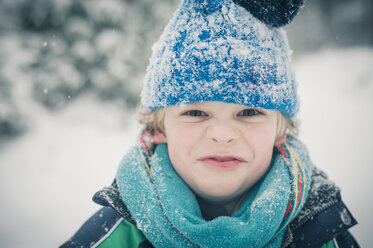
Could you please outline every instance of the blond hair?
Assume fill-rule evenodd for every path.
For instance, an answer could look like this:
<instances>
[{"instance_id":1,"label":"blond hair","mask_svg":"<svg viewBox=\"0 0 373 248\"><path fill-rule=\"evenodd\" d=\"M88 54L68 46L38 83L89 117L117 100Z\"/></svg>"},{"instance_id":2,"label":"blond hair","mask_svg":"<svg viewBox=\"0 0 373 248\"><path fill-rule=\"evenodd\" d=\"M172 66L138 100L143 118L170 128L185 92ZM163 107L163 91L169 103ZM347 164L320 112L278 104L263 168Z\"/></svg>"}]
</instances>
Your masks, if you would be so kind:
<instances>
[{"instance_id":1,"label":"blond hair","mask_svg":"<svg viewBox=\"0 0 373 248\"><path fill-rule=\"evenodd\" d=\"M164 123L166 108L157 109L151 111L146 109L140 104L137 109L137 118L140 123L152 129L156 129L165 134L165 130ZM298 131L297 125L295 120L291 119L280 112L276 110L277 116L277 122L276 139L283 137L287 132L297 137Z\"/></svg>"}]
</instances>

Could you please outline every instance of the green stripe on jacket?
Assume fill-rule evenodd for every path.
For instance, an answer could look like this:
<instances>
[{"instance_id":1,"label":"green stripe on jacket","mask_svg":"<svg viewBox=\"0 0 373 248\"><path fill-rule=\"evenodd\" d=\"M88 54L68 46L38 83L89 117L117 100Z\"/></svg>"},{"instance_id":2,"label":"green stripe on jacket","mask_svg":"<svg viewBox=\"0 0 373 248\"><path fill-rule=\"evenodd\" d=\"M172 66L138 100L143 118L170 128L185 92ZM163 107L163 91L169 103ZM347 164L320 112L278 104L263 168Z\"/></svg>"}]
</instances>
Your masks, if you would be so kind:
<instances>
[{"instance_id":1,"label":"green stripe on jacket","mask_svg":"<svg viewBox=\"0 0 373 248\"><path fill-rule=\"evenodd\" d=\"M336 247L333 240L330 241L322 246L321 248L336 248Z\"/></svg>"},{"instance_id":2,"label":"green stripe on jacket","mask_svg":"<svg viewBox=\"0 0 373 248\"><path fill-rule=\"evenodd\" d=\"M110 234L104 241L97 246L97 248L117 248L121 247L132 248L138 248L139 244L144 241L146 240L146 239L142 232L134 225L127 221L128 220L123 219L120 223Z\"/></svg>"}]
</instances>

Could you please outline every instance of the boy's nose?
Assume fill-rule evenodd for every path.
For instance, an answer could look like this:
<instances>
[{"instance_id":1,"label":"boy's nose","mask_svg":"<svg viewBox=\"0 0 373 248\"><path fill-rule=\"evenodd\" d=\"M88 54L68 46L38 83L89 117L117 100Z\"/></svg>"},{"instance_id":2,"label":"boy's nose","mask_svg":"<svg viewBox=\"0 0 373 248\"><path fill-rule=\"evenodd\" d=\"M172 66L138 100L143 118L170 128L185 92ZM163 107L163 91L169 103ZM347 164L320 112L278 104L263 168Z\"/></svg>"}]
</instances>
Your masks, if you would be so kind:
<instances>
[{"instance_id":1,"label":"boy's nose","mask_svg":"<svg viewBox=\"0 0 373 248\"><path fill-rule=\"evenodd\" d=\"M207 137L213 141L213 142L225 144L227 143L231 143L237 140L239 133L238 135L238 131L232 124L221 122L216 122L212 124L207 128Z\"/></svg>"}]
</instances>

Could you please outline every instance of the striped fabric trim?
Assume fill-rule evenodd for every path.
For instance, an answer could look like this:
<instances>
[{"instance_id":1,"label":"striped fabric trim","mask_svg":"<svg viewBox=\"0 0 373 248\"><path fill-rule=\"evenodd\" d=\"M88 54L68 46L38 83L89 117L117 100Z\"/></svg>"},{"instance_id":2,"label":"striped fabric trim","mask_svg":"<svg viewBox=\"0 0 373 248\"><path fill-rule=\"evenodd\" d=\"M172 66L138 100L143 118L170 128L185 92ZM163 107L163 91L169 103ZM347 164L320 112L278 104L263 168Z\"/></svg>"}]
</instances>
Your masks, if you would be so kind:
<instances>
[{"instance_id":1,"label":"striped fabric trim","mask_svg":"<svg viewBox=\"0 0 373 248\"><path fill-rule=\"evenodd\" d=\"M284 143L286 144L277 147L280 152L283 156L289 163L289 169L294 172L289 174L293 175L292 188L293 186L293 193L286 211L284 216L284 220L282 224L276 233L279 233L284 230L284 229L293 219L300 211L305 201L304 192L305 194L306 180L304 166L300 161L297 154L290 148L288 144Z\"/></svg>"},{"instance_id":2,"label":"striped fabric trim","mask_svg":"<svg viewBox=\"0 0 373 248\"><path fill-rule=\"evenodd\" d=\"M149 149L147 144L145 140L146 135L150 135L150 129L145 129L142 133L140 137L140 142L142 146L142 148L140 152L144 162L144 164L150 177L151 177L151 175L149 159L151 155L151 150Z\"/></svg>"}]
</instances>

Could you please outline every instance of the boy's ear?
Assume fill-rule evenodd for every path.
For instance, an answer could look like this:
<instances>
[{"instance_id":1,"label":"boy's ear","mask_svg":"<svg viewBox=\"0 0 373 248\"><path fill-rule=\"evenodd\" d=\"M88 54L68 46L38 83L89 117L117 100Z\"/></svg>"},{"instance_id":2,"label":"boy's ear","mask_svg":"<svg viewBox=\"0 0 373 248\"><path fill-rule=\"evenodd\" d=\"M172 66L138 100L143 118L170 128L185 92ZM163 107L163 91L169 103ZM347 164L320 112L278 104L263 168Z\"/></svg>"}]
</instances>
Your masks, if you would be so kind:
<instances>
[{"instance_id":1,"label":"boy's ear","mask_svg":"<svg viewBox=\"0 0 373 248\"><path fill-rule=\"evenodd\" d=\"M153 142L156 144L167 143L167 140L165 135L160 131L156 128L154 129L153 138Z\"/></svg>"},{"instance_id":2,"label":"boy's ear","mask_svg":"<svg viewBox=\"0 0 373 248\"><path fill-rule=\"evenodd\" d=\"M277 146L281 145L285 143L286 143L286 134L283 135L283 136L276 139L274 145Z\"/></svg>"}]
</instances>

